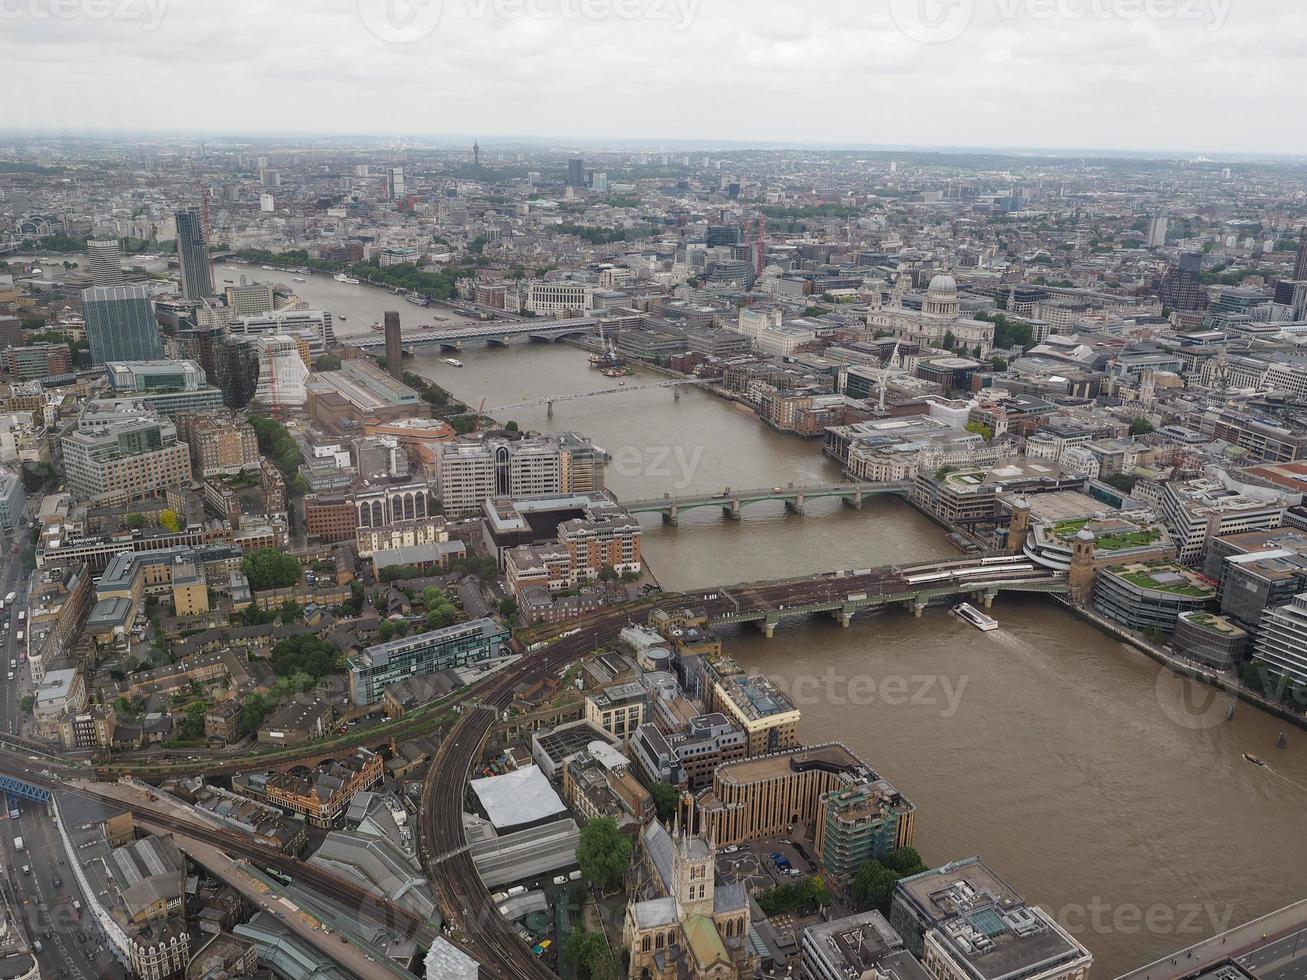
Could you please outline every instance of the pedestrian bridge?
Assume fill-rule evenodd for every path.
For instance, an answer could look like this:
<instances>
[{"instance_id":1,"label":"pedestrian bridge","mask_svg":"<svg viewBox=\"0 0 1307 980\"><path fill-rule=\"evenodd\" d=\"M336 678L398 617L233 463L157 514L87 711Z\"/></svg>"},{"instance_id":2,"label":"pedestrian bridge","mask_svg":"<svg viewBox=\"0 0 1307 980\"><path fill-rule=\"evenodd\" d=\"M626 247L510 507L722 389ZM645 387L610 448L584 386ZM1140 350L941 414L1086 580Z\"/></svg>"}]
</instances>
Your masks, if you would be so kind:
<instances>
[{"instance_id":1,"label":"pedestrian bridge","mask_svg":"<svg viewBox=\"0 0 1307 980\"><path fill-rule=\"evenodd\" d=\"M529 339L553 342L566 338L587 336L594 332L600 322L594 318L586 317L560 320L532 319L431 327L400 332L402 348L411 352L421 348L437 347L457 351L467 342L482 342L492 345L506 345L514 338L525 337ZM369 352L383 350L385 346L384 332L374 332L369 335L348 338L341 341L342 345Z\"/></svg>"},{"instance_id":2,"label":"pedestrian bridge","mask_svg":"<svg viewBox=\"0 0 1307 980\"><path fill-rule=\"evenodd\" d=\"M666 523L676 525L682 511L708 507L719 507L726 516L738 520L743 507L768 501L782 502L787 510L802 514L808 500L839 497L849 506L860 511L865 495L908 495L914 485L909 481L897 482L860 482L800 485L790 484L784 486L736 490L728 487L719 492L679 495L665 494L661 497L624 501L622 507L630 513L660 513Z\"/></svg>"}]
</instances>

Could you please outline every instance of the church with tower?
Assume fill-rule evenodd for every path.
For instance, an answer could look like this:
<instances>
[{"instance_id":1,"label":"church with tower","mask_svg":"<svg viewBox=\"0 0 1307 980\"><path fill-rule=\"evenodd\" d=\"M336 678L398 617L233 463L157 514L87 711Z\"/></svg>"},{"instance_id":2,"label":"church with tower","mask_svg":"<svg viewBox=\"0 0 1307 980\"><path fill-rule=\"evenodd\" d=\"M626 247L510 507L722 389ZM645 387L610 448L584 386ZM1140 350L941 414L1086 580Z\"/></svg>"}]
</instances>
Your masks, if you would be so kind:
<instances>
[{"instance_id":1,"label":"church with tower","mask_svg":"<svg viewBox=\"0 0 1307 980\"><path fill-rule=\"evenodd\" d=\"M681 831L679 823L670 831L655 819L646 826L640 837L640 852L632 870L624 926L624 941L630 952L630 980L723 980L752 974L757 960L749 944L750 906L744 885L716 880L715 847L710 840Z\"/></svg>"}]
</instances>

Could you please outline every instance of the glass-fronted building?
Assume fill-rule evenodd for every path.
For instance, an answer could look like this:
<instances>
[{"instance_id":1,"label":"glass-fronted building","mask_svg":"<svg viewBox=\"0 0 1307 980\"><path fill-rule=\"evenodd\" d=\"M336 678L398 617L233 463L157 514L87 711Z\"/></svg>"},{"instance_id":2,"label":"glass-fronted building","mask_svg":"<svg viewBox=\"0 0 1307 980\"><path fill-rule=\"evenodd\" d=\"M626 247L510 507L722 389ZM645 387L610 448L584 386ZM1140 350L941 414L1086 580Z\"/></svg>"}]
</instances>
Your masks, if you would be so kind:
<instances>
[{"instance_id":1,"label":"glass-fronted building","mask_svg":"<svg viewBox=\"0 0 1307 980\"><path fill-rule=\"evenodd\" d=\"M148 290L143 286L92 287L81 292L86 329L93 364L102 365L109 361L147 361L161 358L164 353Z\"/></svg>"},{"instance_id":2,"label":"glass-fronted building","mask_svg":"<svg viewBox=\"0 0 1307 980\"><path fill-rule=\"evenodd\" d=\"M509 635L508 631L492 619L484 618L372 646L347 660L351 698L356 706L361 707L380 701L384 690L388 685L413 677L424 676L500 656Z\"/></svg>"}]
</instances>

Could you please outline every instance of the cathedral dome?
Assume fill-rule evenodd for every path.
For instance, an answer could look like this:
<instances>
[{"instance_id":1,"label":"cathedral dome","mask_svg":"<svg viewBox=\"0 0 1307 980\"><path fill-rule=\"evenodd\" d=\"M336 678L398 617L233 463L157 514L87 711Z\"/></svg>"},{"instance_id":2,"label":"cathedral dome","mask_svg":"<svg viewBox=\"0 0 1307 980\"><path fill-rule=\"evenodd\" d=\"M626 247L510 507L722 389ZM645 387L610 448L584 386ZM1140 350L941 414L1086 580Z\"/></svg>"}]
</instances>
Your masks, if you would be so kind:
<instances>
[{"instance_id":1,"label":"cathedral dome","mask_svg":"<svg viewBox=\"0 0 1307 980\"><path fill-rule=\"evenodd\" d=\"M958 290L955 280L951 275L945 274L937 274L931 280L928 288L928 292L934 294L956 294Z\"/></svg>"}]
</instances>

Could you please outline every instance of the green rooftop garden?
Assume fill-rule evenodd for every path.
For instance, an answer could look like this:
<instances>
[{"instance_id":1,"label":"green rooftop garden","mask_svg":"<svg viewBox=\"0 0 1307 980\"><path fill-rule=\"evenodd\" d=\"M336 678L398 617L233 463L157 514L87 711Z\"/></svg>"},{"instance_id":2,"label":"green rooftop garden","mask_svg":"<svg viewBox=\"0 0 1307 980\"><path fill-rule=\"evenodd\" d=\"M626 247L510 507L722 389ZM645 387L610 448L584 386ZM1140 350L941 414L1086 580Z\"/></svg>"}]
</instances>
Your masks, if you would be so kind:
<instances>
[{"instance_id":1,"label":"green rooftop garden","mask_svg":"<svg viewBox=\"0 0 1307 980\"><path fill-rule=\"evenodd\" d=\"M1100 534L1096 536L1096 548L1111 551L1143 547L1157 542L1163 536L1160 528L1152 527L1131 531ZM1053 529L1054 535L1060 540L1070 540L1082 529L1092 523L1089 518L1058 522Z\"/></svg>"},{"instance_id":2,"label":"green rooftop garden","mask_svg":"<svg viewBox=\"0 0 1307 980\"><path fill-rule=\"evenodd\" d=\"M1117 574L1126 581L1140 588L1149 589L1194 598L1208 598L1214 595L1214 589L1196 582L1182 569L1167 562L1143 566L1131 566L1118 570ZM1179 576L1178 581L1163 581L1159 577L1170 573Z\"/></svg>"}]
</instances>

